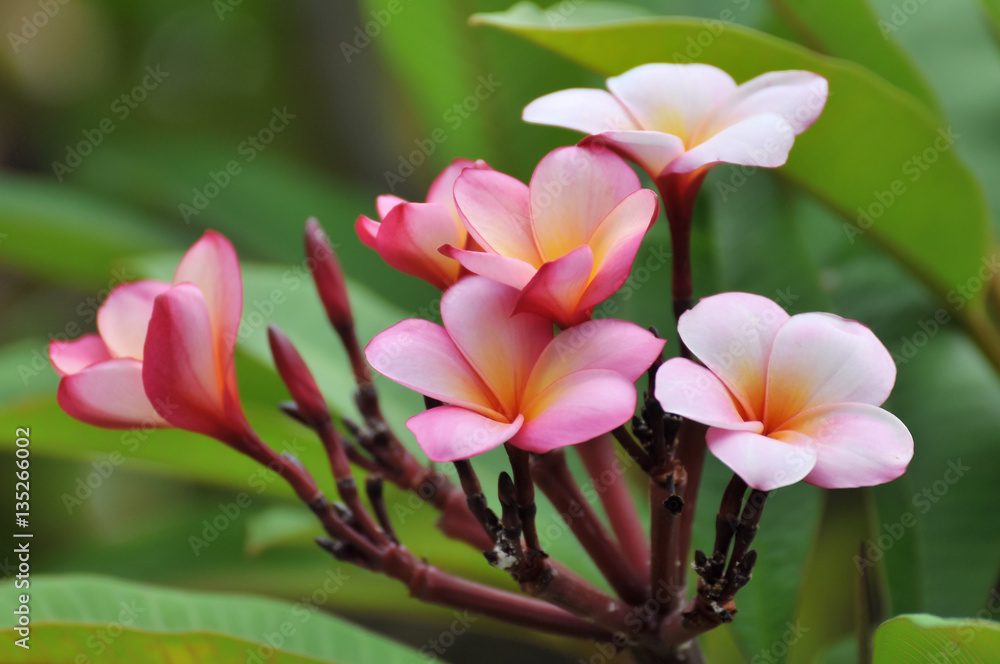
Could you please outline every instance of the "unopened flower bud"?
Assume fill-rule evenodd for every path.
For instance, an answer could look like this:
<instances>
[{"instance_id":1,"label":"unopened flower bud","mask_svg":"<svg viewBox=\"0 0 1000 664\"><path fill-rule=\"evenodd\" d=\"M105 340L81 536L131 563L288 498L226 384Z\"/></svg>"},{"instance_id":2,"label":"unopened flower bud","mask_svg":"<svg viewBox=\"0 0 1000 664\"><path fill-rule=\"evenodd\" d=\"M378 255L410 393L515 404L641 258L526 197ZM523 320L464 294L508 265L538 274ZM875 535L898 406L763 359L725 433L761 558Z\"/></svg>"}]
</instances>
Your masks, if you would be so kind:
<instances>
[{"instance_id":1,"label":"unopened flower bud","mask_svg":"<svg viewBox=\"0 0 1000 664\"><path fill-rule=\"evenodd\" d=\"M279 373L295 402L297 419L312 427L321 426L330 420L330 414L323 396L314 378L301 356L284 333L273 324L268 327L268 338L272 354Z\"/></svg>"},{"instance_id":2,"label":"unopened flower bud","mask_svg":"<svg viewBox=\"0 0 1000 664\"><path fill-rule=\"evenodd\" d=\"M310 218L307 222L305 232L305 248L307 259L311 261L311 271L321 300L331 323L338 332L343 333L353 327L353 320L344 275L335 253L326 234L315 218Z\"/></svg>"}]
</instances>

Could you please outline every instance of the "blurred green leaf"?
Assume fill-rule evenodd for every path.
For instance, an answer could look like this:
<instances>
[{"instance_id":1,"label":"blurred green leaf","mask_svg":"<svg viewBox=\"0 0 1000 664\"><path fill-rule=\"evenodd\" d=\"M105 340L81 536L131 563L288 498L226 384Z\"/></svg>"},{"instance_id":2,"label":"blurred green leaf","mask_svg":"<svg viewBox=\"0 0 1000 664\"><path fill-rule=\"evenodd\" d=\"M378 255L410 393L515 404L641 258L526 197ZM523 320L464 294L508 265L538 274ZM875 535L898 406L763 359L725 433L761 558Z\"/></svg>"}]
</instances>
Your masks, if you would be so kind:
<instances>
[{"instance_id":1,"label":"blurred green leaf","mask_svg":"<svg viewBox=\"0 0 1000 664\"><path fill-rule=\"evenodd\" d=\"M698 46L697 60L723 68L742 81L772 70L803 69L819 73L830 81L831 94L826 109L815 126L798 139L788 163L780 172L845 217L844 232L851 237L868 233L919 276L940 297L978 272L991 244L985 197L977 181L952 149L950 127L940 125L931 111L912 97L856 64L821 56L796 45L737 25L709 25L689 19L627 20L599 26L574 26L571 18L557 29L549 26L544 12L529 3L518 4L506 13L474 15L474 24L492 25L540 44L604 75L616 74L641 63L682 59L692 43L711 38L709 46ZM979 308L984 296L982 290L969 297L967 311Z\"/></svg>"},{"instance_id":2,"label":"blurred green leaf","mask_svg":"<svg viewBox=\"0 0 1000 664\"><path fill-rule=\"evenodd\" d=\"M256 556L268 549L293 543L298 545L304 541L312 542L317 535L317 521L314 515L300 506L273 506L250 516L247 522L245 544L248 555Z\"/></svg>"},{"instance_id":3,"label":"blurred green leaf","mask_svg":"<svg viewBox=\"0 0 1000 664\"><path fill-rule=\"evenodd\" d=\"M11 664L89 662L91 655L103 662L134 663L265 661L293 664L328 662L339 664L402 663L423 661L420 655L384 637L378 636L350 623L319 612L314 606L285 604L273 600L249 596L199 593L134 584L108 578L80 576L32 577L30 606L32 625L28 650L16 646L18 593L10 583L0 597L3 613L0 659Z\"/></svg>"},{"instance_id":4,"label":"blurred green leaf","mask_svg":"<svg viewBox=\"0 0 1000 664\"><path fill-rule=\"evenodd\" d=\"M1000 0L981 0L982 9L989 20L991 29L995 37L1000 38Z\"/></svg>"},{"instance_id":5,"label":"blurred green leaf","mask_svg":"<svg viewBox=\"0 0 1000 664\"><path fill-rule=\"evenodd\" d=\"M883 623L875 633L875 664L896 664L904 662L952 662L956 664L977 664L994 661L1000 650L1000 624L984 620L945 619L926 614L910 614L896 617Z\"/></svg>"}]
</instances>

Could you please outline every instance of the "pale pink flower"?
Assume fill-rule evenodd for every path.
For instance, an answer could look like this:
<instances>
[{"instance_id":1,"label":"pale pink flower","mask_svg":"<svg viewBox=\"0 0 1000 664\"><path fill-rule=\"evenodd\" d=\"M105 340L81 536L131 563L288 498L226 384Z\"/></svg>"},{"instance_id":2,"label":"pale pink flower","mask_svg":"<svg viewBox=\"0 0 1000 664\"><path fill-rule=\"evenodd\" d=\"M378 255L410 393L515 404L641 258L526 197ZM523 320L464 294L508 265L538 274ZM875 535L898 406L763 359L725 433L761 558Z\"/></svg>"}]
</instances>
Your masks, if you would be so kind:
<instances>
[{"instance_id":1,"label":"pale pink flower","mask_svg":"<svg viewBox=\"0 0 1000 664\"><path fill-rule=\"evenodd\" d=\"M454 184L455 201L469 231L482 250L469 252L456 245L442 248L442 252L456 259L466 269L521 290L514 311L539 313L565 328L588 319L594 306L611 296L627 279L641 241L658 214L658 198L652 190L642 189L637 174L619 157L607 149L596 147L562 147L546 155L538 164L528 186L513 177L491 170L465 170Z\"/></svg>"},{"instance_id":2,"label":"pale pink flower","mask_svg":"<svg viewBox=\"0 0 1000 664\"><path fill-rule=\"evenodd\" d=\"M461 277L461 266L454 260L440 253L439 248L446 244L465 249L477 249L469 240L469 236L456 209L453 194L454 181L465 169L492 170L485 162L456 159L431 183L425 203L411 203L393 195L378 196L375 204L382 223L361 214L356 222L356 230L362 242L377 251L384 261L395 269L428 282L442 290L446 289Z\"/></svg>"},{"instance_id":3,"label":"pale pink flower","mask_svg":"<svg viewBox=\"0 0 1000 664\"><path fill-rule=\"evenodd\" d=\"M828 94L828 83L822 76L806 71L780 71L766 73L739 85L725 72L708 64L644 64L607 80L608 90L577 88L551 93L530 103L523 111L524 121L573 129L592 135L587 139L607 146L641 166L655 181L667 176L705 170L722 162L771 168L784 165L795 138L813 124L823 110Z\"/></svg>"},{"instance_id":4,"label":"pale pink flower","mask_svg":"<svg viewBox=\"0 0 1000 664\"><path fill-rule=\"evenodd\" d=\"M590 321L553 337L552 323L532 313L511 314L518 290L482 277L468 276L445 292L441 306L444 327L419 319L407 319L376 336L366 348L367 359L378 372L411 389L448 404L427 410L407 420L407 425L430 460L442 462L468 458L508 442L522 449L540 453L589 440L630 420L636 407L635 381L657 358L665 342L632 323L614 320Z\"/></svg>"},{"instance_id":5,"label":"pale pink flower","mask_svg":"<svg viewBox=\"0 0 1000 664\"><path fill-rule=\"evenodd\" d=\"M239 330L242 307L242 282L236 253L228 239L210 230L188 250L178 266L172 283L148 280L119 285L99 308L97 322L99 334L89 334L71 342L52 342L49 356L61 379L57 397L61 407L74 418L104 428L161 427L174 426L236 444L250 431L237 392L233 354Z\"/></svg>"},{"instance_id":6,"label":"pale pink flower","mask_svg":"<svg viewBox=\"0 0 1000 664\"><path fill-rule=\"evenodd\" d=\"M706 441L711 452L755 489L770 490L802 480L827 489L878 485L892 480L904 473L913 453L913 440L906 426L880 406L887 399L895 381L896 369L888 350L865 325L825 313L808 313L790 316L778 305L765 297L742 293L723 293L706 298L679 318L678 335L705 367L683 358L670 359L657 371L655 395L665 410L710 426Z\"/></svg>"}]
</instances>

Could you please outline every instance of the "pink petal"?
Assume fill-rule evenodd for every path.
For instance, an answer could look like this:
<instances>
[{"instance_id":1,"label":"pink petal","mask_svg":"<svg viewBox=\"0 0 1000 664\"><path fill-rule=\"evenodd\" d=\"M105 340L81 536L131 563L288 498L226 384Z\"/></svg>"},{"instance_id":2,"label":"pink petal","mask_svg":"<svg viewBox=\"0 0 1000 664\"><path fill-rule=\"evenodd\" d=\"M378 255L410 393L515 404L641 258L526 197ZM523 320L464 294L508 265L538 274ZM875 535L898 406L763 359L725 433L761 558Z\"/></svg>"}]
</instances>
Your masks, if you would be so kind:
<instances>
[{"instance_id":1,"label":"pink petal","mask_svg":"<svg viewBox=\"0 0 1000 664\"><path fill-rule=\"evenodd\" d=\"M763 431L762 423L755 421L746 421L740 410L740 406L728 389L711 371L689 360L682 358L671 358L657 370L655 396L666 413L676 414L712 427L758 433Z\"/></svg>"},{"instance_id":2,"label":"pink petal","mask_svg":"<svg viewBox=\"0 0 1000 664\"><path fill-rule=\"evenodd\" d=\"M782 116L774 114L758 114L729 126L694 147L670 164L668 172L687 173L703 167L726 163L769 168L779 167L785 163L794 141L794 132Z\"/></svg>"},{"instance_id":3,"label":"pink petal","mask_svg":"<svg viewBox=\"0 0 1000 664\"><path fill-rule=\"evenodd\" d=\"M765 425L769 431L781 428L784 422L798 414L815 407L844 402L864 403L879 406L887 399L895 382L896 368L891 355L869 328L859 323L826 313L809 313L794 316L781 328L774 340L768 371Z\"/></svg>"},{"instance_id":4,"label":"pink petal","mask_svg":"<svg viewBox=\"0 0 1000 664\"><path fill-rule=\"evenodd\" d=\"M609 131L588 137L581 141L581 145L596 144L609 148L624 158L632 161L641 167L655 180L671 163L686 151L682 138L670 134L654 131L622 131Z\"/></svg>"},{"instance_id":5,"label":"pink petal","mask_svg":"<svg viewBox=\"0 0 1000 664\"><path fill-rule=\"evenodd\" d=\"M127 357L139 360L143 360L143 349L148 325L153 309L153 303L156 297L170 288L170 284L158 281L146 280L119 285L113 290L98 310L97 319L98 330L109 352L115 357Z\"/></svg>"},{"instance_id":6,"label":"pink petal","mask_svg":"<svg viewBox=\"0 0 1000 664\"><path fill-rule=\"evenodd\" d=\"M510 416L514 413L535 362L553 336L551 323L541 317L530 314L512 314L519 293L514 289L479 276L468 276L461 280L446 292L442 299L441 310L444 326L460 351L506 409L504 414Z\"/></svg>"},{"instance_id":7,"label":"pink petal","mask_svg":"<svg viewBox=\"0 0 1000 664\"><path fill-rule=\"evenodd\" d=\"M364 215L360 215L356 221L355 228L357 234L362 243L373 249L377 249L377 238L381 224Z\"/></svg>"},{"instance_id":8,"label":"pink petal","mask_svg":"<svg viewBox=\"0 0 1000 664\"><path fill-rule=\"evenodd\" d=\"M383 221L390 211L399 204L406 203L407 201L397 196L388 194L376 197L376 209L380 219Z\"/></svg>"},{"instance_id":9,"label":"pink petal","mask_svg":"<svg viewBox=\"0 0 1000 664\"><path fill-rule=\"evenodd\" d=\"M511 440L512 444L522 449L541 453L565 446L580 443L612 430L628 421L634 415L636 403L636 391L633 384L616 371L595 369L574 372L552 383L521 410L526 423Z\"/></svg>"},{"instance_id":10,"label":"pink petal","mask_svg":"<svg viewBox=\"0 0 1000 664\"><path fill-rule=\"evenodd\" d=\"M187 283L174 287L156 299L144 350L143 381L146 393L160 414L176 427L228 441L247 426L241 412L231 413L231 405L226 394L232 368L232 357L217 357L209 304L200 289Z\"/></svg>"},{"instance_id":11,"label":"pink petal","mask_svg":"<svg viewBox=\"0 0 1000 664\"><path fill-rule=\"evenodd\" d=\"M790 317L780 306L765 297L744 293L723 293L702 299L697 305L681 316L678 325L678 332L682 340L701 361L722 380L740 403L747 420L763 421L765 388L768 362L775 336Z\"/></svg>"},{"instance_id":12,"label":"pink petal","mask_svg":"<svg viewBox=\"0 0 1000 664\"><path fill-rule=\"evenodd\" d=\"M243 287L240 266L236 252L230 241L220 234L213 231L206 231L202 238L191 247L182 259L176 270L173 283L178 284L186 282L193 284L201 290L208 308L216 351L219 357L231 357L238 339L243 303Z\"/></svg>"},{"instance_id":13,"label":"pink petal","mask_svg":"<svg viewBox=\"0 0 1000 664\"><path fill-rule=\"evenodd\" d=\"M699 126L714 108L736 90L736 83L729 74L717 68L702 64L675 64L655 63L638 66L621 75L607 80L608 88L637 120L642 129L662 132L686 139L694 135Z\"/></svg>"},{"instance_id":14,"label":"pink petal","mask_svg":"<svg viewBox=\"0 0 1000 664\"><path fill-rule=\"evenodd\" d=\"M638 177L625 161L610 150L592 145L588 147L571 146L556 149L545 156L535 168L529 187L530 192L531 222L543 260L552 261L587 243L601 223L621 201L641 188Z\"/></svg>"},{"instance_id":15,"label":"pink petal","mask_svg":"<svg viewBox=\"0 0 1000 664\"><path fill-rule=\"evenodd\" d=\"M425 202L443 205L456 219L460 219L454 197L454 186L457 179L465 169L470 168L485 170L492 170L490 166L482 160L472 160L457 158L439 174L431 184Z\"/></svg>"},{"instance_id":16,"label":"pink petal","mask_svg":"<svg viewBox=\"0 0 1000 664\"><path fill-rule=\"evenodd\" d=\"M528 104L523 111L522 118L525 122L562 127L579 131L589 134L595 134L610 130L630 130L639 129L627 111L615 97L604 90L581 88L575 88L552 93L539 98Z\"/></svg>"},{"instance_id":17,"label":"pink petal","mask_svg":"<svg viewBox=\"0 0 1000 664\"><path fill-rule=\"evenodd\" d=\"M821 114L828 96L828 81L823 77L809 71L777 71L763 74L740 85L735 92L716 109L706 135L714 134L723 128L757 114L768 113L783 116L797 135L809 128Z\"/></svg>"},{"instance_id":18,"label":"pink petal","mask_svg":"<svg viewBox=\"0 0 1000 664\"><path fill-rule=\"evenodd\" d=\"M458 279L460 267L456 261L441 254L437 249L444 244L463 246L466 238L466 232L459 220L451 215L445 207L436 204L404 203L393 208L383 221L377 239L378 252L389 265L403 272L424 280L443 290Z\"/></svg>"},{"instance_id":19,"label":"pink petal","mask_svg":"<svg viewBox=\"0 0 1000 664\"><path fill-rule=\"evenodd\" d=\"M483 276L521 290L535 275L537 271L534 267L518 259L481 251L472 251L460 249L447 245L440 248L441 253L455 260L469 272Z\"/></svg>"},{"instance_id":20,"label":"pink petal","mask_svg":"<svg viewBox=\"0 0 1000 664\"><path fill-rule=\"evenodd\" d=\"M456 204L469 232L479 245L488 251L524 261L538 268L542 262L533 235L529 213L529 196L528 187L516 179L493 170L465 169L456 181L454 191Z\"/></svg>"},{"instance_id":21,"label":"pink petal","mask_svg":"<svg viewBox=\"0 0 1000 664\"><path fill-rule=\"evenodd\" d=\"M49 356L53 367L60 376L75 374L94 364L112 359L112 358L100 336L96 334L88 334L70 341L62 341L54 340L49 345Z\"/></svg>"},{"instance_id":22,"label":"pink petal","mask_svg":"<svg viewBox=\"0 0 1000 664\"><path fill-rule=\"evenodd\" d=\"M549 343L537 361L532 373L525 396L529 400L557 380L576 371L596 369L612 370L617 372L633 384L650 366L661 352L665 342L639 326L625 321L606 319L583 322L561 332Z\"/></svg>"},{"instance_id":23,"label":"pink petal","mask_svg":"<svg viewBox=\"0 0 1000 664\"><path fill-rule=\"evenodd\" d=\"M659 199L652 190L642 189L630 195L615 207L597 228L589 243L594 253L594 274L581 299L578 307L589 309L610 297L627 281L635 258L645 234L656 220L659 210Z\"/></svg>"},{"instance_id":24,"label":"pink petal","mask_svg":"<svg viewBox=\"0 0 1000 664\"><path fill-rule=\"evenodd\" d=\"M857 403L845 403L820 406L799 415L786 423L784 429L771 435L779 436L789 430L802 434L815 441L818 457L814 468L804 480L810 483L825 488L847 488L878 485L894 480L904 473L913 454L913 439L905 425L890 413L873 405Z\"/></svg>"},{"instance_id":25,"label":"pink petal","mask_svg":"<svg viewBox=\"0 0 1000 664\"><path fill-rule=\"evenodd\" d=\"M365 349L366 357L373 368L390 379L424 395L494 417L500 417L495 410L499 406L487 388L443 328L426 320L407 319L378 334Z\"/></svg>"},{"instance_id":26,"label":"pink petal","mask_svg":"<svg viewBox=\"0 0 1000 664\"><path fill-rule=\"evenodd\" d=\"M588 309L584 309L579 306L580 299L586 288L593 270L593 252L589 246L584 245L553 261L545 263L522 291L516 305L515 312L529 312L546 318L565 328L588 319L590 314Z\"/></svg>"},{"instance_id":27,"label":"pink petal","mask_svg":"<svg viewBox=\"0 0 1000 664\"><path fill-rule=\"evenodd\" d=\"M816 464L817 454L815 442L804 436L800 436L793 442L787 442L745 431L735 431L712 427L707 431L706 440L709 449L716 457L737 474L751 487L759 490L768 491L795 483L807 476Z\"/></svg>"},{"instance_id":28,"label":"pink petal","mask_svg":"<svg viewBox=\"0 0 1000 664\"><path fill-rule=\"evenodd\" d=\"M490 450L501 445L511 439L522 427L525 418L519 415L512 423L501 422L468 410L453 406L440 406L421 413L407 420L406 426L414 435L419 445L430 460L437 462L449 462L468 458Z\"/></svg>"},{"instance_id":29,"label":"pink petal","mask_svg":"<svg viewBox=\"0 0 1000 664\"><path fill-rule=\"evenodd\" d=\"M58 403L65 412L75 419L96 426L115 429L165 427L170 426L154 409L144 390L142 378L143 364L133 358L111 359L93 365L77 373L64 377L60 382L57 394Z\"/></svg>"}]
</instances>

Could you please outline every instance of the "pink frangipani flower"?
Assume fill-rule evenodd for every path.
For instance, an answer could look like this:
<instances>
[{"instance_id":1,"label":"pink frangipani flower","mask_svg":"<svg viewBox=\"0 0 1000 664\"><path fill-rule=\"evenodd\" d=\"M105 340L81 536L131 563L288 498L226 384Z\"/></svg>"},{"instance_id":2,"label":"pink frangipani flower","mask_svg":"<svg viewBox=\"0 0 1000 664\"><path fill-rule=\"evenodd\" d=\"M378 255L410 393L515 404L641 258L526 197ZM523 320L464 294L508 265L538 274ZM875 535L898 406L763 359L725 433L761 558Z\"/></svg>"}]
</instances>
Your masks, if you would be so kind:
<instances>
[{"instance_id":1,"label":"pink frangipani flower","mask_svg":"<svg viewBox=\"0 0 1000 664\"><path fill-rule=\"evenodd\" d=\"M765 297L742 293L725 293L706 298L680 317L678 335L705 367L680 357L669 360L657 371L655 395L665 410L708 425L707 444L712 453L755 489L770 490L802 480L827 489L878 485L892 480L904 473L913 453L913 439L903 423L879 406L887 399L895 381L896 367L887 349L865 325L825 313L808 313L790 316L778 305Z\"/></svg>"},{"instance_id":2,"label":"pink frangipani flower","mask_svg":"<svg viewBox=\"0 0 1000 664\"><path fill-rule=\"evenodd\" d=\"M625 423L633 416L637 399L634 383L659 354L665 342L632 323L614 320L591 321L553 336L551 321L532 313L511 314L519 291L483 277L467 276L446 292L441 304L443 327L425 320L407 319L376 336L365 349L369 361L378 372L409 388L447 404L428 410L409 419L406 423L429 458L440 463L474 456L507 442L524 450L542 452L586 441Z\"/></svg>"},{"instance_id":3,"label":"pink frangipani flower","mask_svg":"<svg viewBox=\"0 0 1000 664\"><path fill-rule=\"evenodd\" d=\"M462 248L476 249L469 242L469 236L456 209L453 194L453 186L459 175L466 169L491 170L485 162L456 159L431 184L425 203L411 203L393 195L378 196L375 204L382 223L361 214L356 222L356 231L364 244L376 250L386 263L398 270L427 282L444 291L461 276L461 266L454 260L441 254L437 249L446 244Z\"/></svg>"},{"instance_id":4,"label":"pink frangipani flower","mask_svg":"<svg viewBox=\"0 0 1000 664\"><path fill-rule=\"evenodd\" d=\"M98 311L98 334L89 334L71 342L52 342L49 356L61 379L57 398L64 411L80 421L107 428L177 427L239 445L250 430L239 401L233 356L242 310L242 282L236 253L228 239L210 230L189 249L177 267L172 283L149 280L120 285L111 293Z\"/></svg>"},{"instance_id":5,"label":"pink frangipani flower","mask_svg":"<svg viewBox=\"0 0 1000 664\"><path fill-rule=\"evenodd\" d=\"M809 128L822 112L828 95L827 80L808 71L781 71L765 73L738 86L727 72L706 64L644 64L607 80L608 91L578 88L555 92L533 101L523 110L524 121L573 129L592 135L587 139L608 146L641 166L655 181L670 174L691 173L724 163L772 168L784 165L796 136Z\"/></svg>"},{"instance_id":6,"label":"pink frangipani flower","mask_svg":"<svg viewBox=\"0 0 1000 664\"><path fill-rule=\"evenodd\" d=\"M536 167L528 187L515 178L493 170L465 170L455 182L455 201L468 229L483 251L468 251L455 244L441 249L470 271L521 290L514 311L543 315L564 328L589 319L594 306L611 296L626 281L642 239L658 215L658 198L652 190L642 189L637 175L622 159L610 151L596 146L558 148L544 157Z\"/></svg>"}]
</instances>

